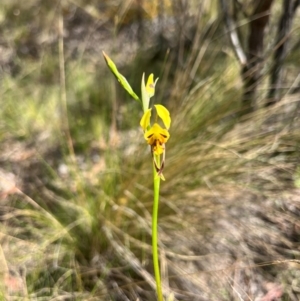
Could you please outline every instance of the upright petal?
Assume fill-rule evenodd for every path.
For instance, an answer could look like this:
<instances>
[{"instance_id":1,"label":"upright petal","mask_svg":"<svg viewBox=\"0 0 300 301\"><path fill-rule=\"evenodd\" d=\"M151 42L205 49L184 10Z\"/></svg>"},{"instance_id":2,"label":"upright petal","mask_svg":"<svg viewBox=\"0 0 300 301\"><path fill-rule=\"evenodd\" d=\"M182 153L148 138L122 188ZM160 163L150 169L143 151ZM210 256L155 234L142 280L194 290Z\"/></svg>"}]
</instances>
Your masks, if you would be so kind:
<instances>
[{"instance_id":1,"label":"upright petal","mask_svg":"<svg viewBox=\"0 0 300 301\"><path fill-rule=\"evenodd\" d=\"M146 88L149 98L153 97L155 93L155 86L158 79L158 77L155 81L155 82L153 81L154 75L152 74L150 74L147 81Z\"/></svg>"},{"instance_id":2,"label":"upright petal","mask_svg":"<svg viewBox=\"0 0 300 301\"><path fill-rule=\"evenodd\" d=\"M154 105L157 111L158 116L161 118L166 128L169 129L171 124L171 119L169 111L162 105Z\"/></svg>"}]
</instances>

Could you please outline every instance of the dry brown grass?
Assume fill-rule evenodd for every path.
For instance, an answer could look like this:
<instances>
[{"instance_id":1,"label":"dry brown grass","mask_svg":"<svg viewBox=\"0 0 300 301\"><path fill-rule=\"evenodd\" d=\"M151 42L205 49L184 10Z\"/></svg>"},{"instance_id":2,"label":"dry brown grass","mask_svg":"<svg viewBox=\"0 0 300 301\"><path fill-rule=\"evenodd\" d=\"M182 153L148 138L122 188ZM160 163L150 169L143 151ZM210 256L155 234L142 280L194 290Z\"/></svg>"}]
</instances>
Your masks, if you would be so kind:
<instances>
[{"instance_id":1,"label":"dry brown grass","mask_svg":"<svg viewBox=\"0 0 300 301\"><path fill-rule=\"evenodd\" d=\"M100 57L100 49L110 52L138 92L142 71L164 74L157 86L158 96L171 110L173 120L162 189L159 219L159 242L164 293L172 300L251 300L262 301L299 299L299 191L294 181L299 178L299 147L300 143L298 94L287 95L276 107L258 110L249 116L239 117L239 99L242 87L238 68L220 29L214 3L204 2L197 27L187 26L177 41L170 28L163 43L155 34L142 43L135 39L135 20L122 24L131 6L119 8L117 24L110 17L99 19L99 7L92 1L88 7L78 2L65 2L63 7L66 36L58 35L57 6L51 8L45 18L31 19L35 7L45 13L47 7L39 1L30 1L28 9L16 3L6 3L4 12L11 16L21 13L20 22L12 23L10 19L0 21L15 34L14 40L4 31L11 57L6 57L1 95L5 104L2 109L0 127L1 249L0 260L4 273L0 274L7 286L1 290L12 300L155 300L151 258L151 215L152 202L151 159L136 125L140 117L135 103L122 94ZM59 88L59 63L66 76L66 95ZM169 10L165 21L176 25L180 18L172 22ZM189 31L198 33L198 39L190 39ZM68 113L69 129L62 126ZM59 40L61 48L60 60L57 52ZM133 67L125 67L130 58ZM71 137L67 146L65 133ZM32 27L23 26L33 20ZM61 108L67 105L63 115ZM69 154L74 146L74 155ZM146 33L152 31L145 26ZM25 48L30 52L22 53Z\"/></svg>"}]
</instances>

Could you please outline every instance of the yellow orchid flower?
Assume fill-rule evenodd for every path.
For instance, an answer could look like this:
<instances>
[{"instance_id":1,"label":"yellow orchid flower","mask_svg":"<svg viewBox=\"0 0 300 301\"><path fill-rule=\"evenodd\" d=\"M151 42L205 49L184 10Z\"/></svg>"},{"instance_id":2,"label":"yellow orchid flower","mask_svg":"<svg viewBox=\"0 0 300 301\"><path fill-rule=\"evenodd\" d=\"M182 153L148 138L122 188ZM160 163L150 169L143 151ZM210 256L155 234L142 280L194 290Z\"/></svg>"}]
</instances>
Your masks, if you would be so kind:
<instances>
[{"instance_id":1,"label":"yellow orchid flower","mask_svg":"<svg viewBox=\"0 0 300 301\"><path fill-rule=\"evenodd\" d=\"M154 123L152 127L147 131L145 132L144 137L147 141L147 142L152 148L153 153L157 155L162 155L165 150L165 144L168 140L170 136L169 132L165 129L161 128L160 124Z\"/></svg>"},{"instance_id":2,"label":"yellow orchid flower","mask_svg":"<svg viewBox=\"0 0 300 301\"><path fill-rule=\"evenodd\" d=\"M147 109L144 114L140 122L140 124L144 131L144 137L147 142L151 147L151 151L153 155L154 162L156 170L159 176L163 177L162 172L164 167L165 159L165 143L169 140L170 136L168 130L171 124L171 120L169 111L165 107L161 105L154 105L157 112L157 116L161 119L163 124L164 124L165 128L163 128L156 122L151 126L150 122L152 109ZM163 158L160 162L159 156L163 154Z\"/></svg>"}]
</instances>

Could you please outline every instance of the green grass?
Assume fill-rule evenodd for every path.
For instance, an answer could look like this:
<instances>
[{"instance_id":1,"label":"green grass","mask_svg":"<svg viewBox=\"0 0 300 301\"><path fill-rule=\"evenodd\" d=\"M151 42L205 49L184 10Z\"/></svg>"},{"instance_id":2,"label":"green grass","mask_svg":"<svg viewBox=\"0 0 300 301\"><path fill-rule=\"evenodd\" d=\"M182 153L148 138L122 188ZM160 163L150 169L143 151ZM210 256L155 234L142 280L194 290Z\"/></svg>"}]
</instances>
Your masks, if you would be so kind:
<instances>
[{"instance_id":1,"label":"green grass","mask_svg":"<svg viewBox=\"0 0 300 301\"><path fill-rule=\"evenodd\" d=\"M146 148L138 124L141 116L136 102L125 95L105 66L99 46L95 47L92 33L96 35L97 21L75 4L66 4L66 11L75 9L76 18L84 20L83 32L88 34L74 38L72 31L65 39L65 59L67 116L64 111L61 89L57 35L46 43L40 42L41 34L56 33L58 8L38 1L31 1L25 6L10 2L1 5L1 14L10 18L0 18L5 40L14 53L11 62L16 73L5 63L0 90L1 102L0 120L1 232L2 262L6 262L10 269L24 269L26 290L12 292L12 300L20 300L19 293L24 300L141 300L154 300L155 294L151 257L152 170L150 152ZM299 219L298 189L299 161L298 157L300 141L299 122L293 112L297 99L297 95L287 95L282 103L271 109L260 109L251 115L238 117L242 87L238 66L218 25L214 4L207 9L201 25L204 32L208 23L214 24L198 47L205 53L192 79L189 72L195 66L193 60L185 65L177 65L178 60L165 59L165 55L152 65L142 49L126 66L115 43L107 43L107 52L116 53L125 73L138 93L142 71L162 75L157 85L157 100L170 107L172 118L171 137L168 145L159 215L159 243L161 254L163 286L167 294L175 293L176 300L239 300L239 295L247 301L267 293L266 282L282 285L283 300L300 297L292 285L298 267L290 263L276 264L276 260L298 259ZM21 53L20 46L28 42L37 48L38 56ZM67 131L72 139L73 154L63 128L67 117L69 124ZM36 8L46 17L34 19L32 14ZM28 22L39 29L37 34L24 24ZM112 40L124 39L121 29ZM183 55L186 63L192 54L191 49ZM66 18L66 28L70 29L73 18ZM78 43L78 53L72 51L72 42ZM270 262L266 268L258 267L262 262ZM21 12L18 18L13 17L17 9ZM114 25L109 23L110 33L114 32ZM96 4L91 2L91 7L97 9ZM130 41L125 41L124 51Z\"/></svg>"}]
</instances>

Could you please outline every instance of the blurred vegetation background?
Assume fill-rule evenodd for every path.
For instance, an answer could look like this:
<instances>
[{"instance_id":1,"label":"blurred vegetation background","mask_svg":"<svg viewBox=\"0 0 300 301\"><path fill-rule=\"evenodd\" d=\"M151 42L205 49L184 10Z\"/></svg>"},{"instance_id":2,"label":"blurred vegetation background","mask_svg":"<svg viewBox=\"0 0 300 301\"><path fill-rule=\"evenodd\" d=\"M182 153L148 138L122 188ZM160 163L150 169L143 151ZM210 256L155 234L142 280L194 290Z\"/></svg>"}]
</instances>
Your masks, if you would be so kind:
<instances>
[{"instance_id":1,"label":"blurred vegetation background","mask_svg":"<svg viewBox=\"0 0 300 301\"><path fill-rule=\"evenodd\" d=\"M164 294L170 300L254 300L259 301L300 300L299 256L300 252L300 169L299 165L300 35L299 1L257 0L208 1L166 0L88 0L51 1L47 0L2 0L0 4L0 102L0 216L1 220L0 271L0 300L156 300L151 258L151 220L152 200L151 157L143 139L139 123L141 112L139 105L124 92L106 66L102 54L103 49L114 61L139 95L142 72L159 76L154 102L166 105L170 109L173 122L170 133L159 213L159 244Z\"/></svg>"}]
</instances>

